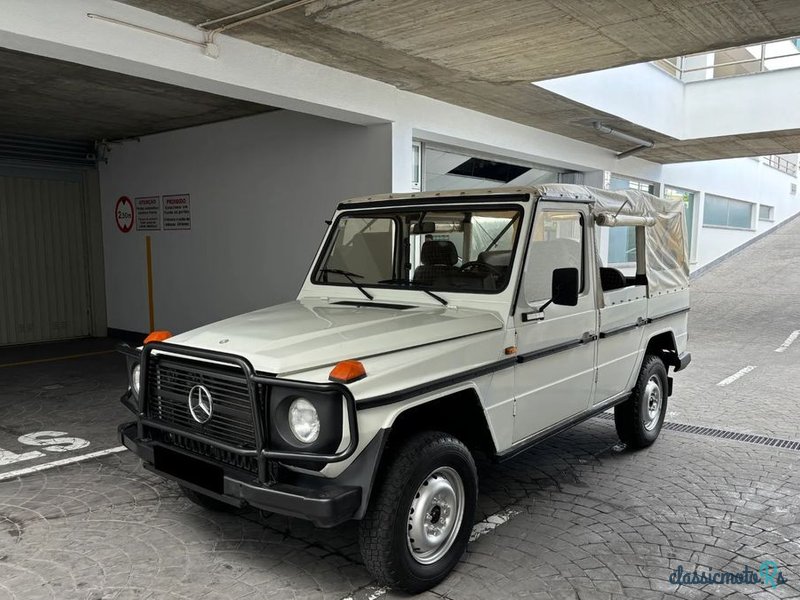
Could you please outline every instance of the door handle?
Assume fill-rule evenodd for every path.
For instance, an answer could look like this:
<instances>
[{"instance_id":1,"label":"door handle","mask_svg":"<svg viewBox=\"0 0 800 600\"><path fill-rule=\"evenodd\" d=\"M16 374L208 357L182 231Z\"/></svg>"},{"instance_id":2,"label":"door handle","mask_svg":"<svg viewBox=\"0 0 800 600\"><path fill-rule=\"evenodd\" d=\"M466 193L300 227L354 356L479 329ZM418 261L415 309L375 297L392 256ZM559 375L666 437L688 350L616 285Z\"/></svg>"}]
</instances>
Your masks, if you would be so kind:
<instances>
[{"instance_id":1,"label":"door handle","mask_svg":"<svg viewBox=\"0 0 800 600\"><path fill-rule=\"evenodd\" d=\"M540 311L535 311L533 312L521 313L522 321L527 322L544 320L544 312Z\"/></svg>"},{"instance_id":2,"label":"door handle","mask_svg":"<svg viewBox=\"0 0 800 600\"><path fill-rule=\"evenodd\" d=\"M584 332L581 337L580 340L580 344L584 344L588 343L597 339L597 336L592 334L589 332Z\"/></svg>"}]
</instances>

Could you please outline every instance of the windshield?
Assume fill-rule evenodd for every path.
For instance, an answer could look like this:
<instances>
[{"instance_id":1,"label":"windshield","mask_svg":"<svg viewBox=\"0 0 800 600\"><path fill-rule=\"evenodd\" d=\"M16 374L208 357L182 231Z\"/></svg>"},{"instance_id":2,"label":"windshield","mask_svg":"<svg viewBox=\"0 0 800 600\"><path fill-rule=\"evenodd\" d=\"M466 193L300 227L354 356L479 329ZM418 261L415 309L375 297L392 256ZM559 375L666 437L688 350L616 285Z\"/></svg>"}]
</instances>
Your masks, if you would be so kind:
<instances>
[{"instance_id":1,"label":"windshield","mask_svg":"<svg viewBox=\"0 0 800 600\"><path fill-rule=\"evenodd\" d=\"M521 209L510 207L490 209L476 208L454 210L449 208L403 209L344 213L335 222L321 259L314 271L312 281L317 284L340 285L366 287L415 288L433 291L496 293L507 287L522 215Z\"/></svg>"}]
</instances>

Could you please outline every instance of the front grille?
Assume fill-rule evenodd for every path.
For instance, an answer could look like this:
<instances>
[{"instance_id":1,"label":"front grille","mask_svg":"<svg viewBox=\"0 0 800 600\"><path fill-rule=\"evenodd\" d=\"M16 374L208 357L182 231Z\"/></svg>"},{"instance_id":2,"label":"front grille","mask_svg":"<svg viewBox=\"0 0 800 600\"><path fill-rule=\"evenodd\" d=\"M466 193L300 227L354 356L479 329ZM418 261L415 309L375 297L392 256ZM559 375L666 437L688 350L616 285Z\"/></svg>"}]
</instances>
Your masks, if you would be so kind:
<instances>
[{"instance_id":1,"label":"front grille","mask_svg":"<svg viewBox=\"0 0 800 600\"><path fill-rule=\"evenodd\" d=\"M233 453L212 445L194 440L178 434L161 434L162 440L169 443L174 446L227 465L248 471L254 474L258 474L258 465L257 458Z\"/></svg>"},{"instance_id":2,"label":"front grille","mask_svg":"<svg viewBox=\"0 0 800 600\"><path fill-rule=\"evenodd\" d=\"M148 416L153 420L162 422L231 446L251 450L256 448L256 442L251 399L245 374L237 367L218 366L202 362L161 355L151 354L148 361L148 371L146 376ZM189 392L196 385L206 386L213 400L212 416L206 423L200 424L193 417L189 408Z\"/></svg>"}]
</instances>

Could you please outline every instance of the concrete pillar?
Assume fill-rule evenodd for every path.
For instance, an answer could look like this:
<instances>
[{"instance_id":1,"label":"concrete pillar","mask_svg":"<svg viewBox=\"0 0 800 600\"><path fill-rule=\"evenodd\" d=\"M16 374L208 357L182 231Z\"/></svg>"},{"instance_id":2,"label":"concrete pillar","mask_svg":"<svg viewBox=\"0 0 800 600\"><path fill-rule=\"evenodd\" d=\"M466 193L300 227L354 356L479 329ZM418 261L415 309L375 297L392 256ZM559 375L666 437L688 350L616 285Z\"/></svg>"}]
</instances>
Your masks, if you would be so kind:
<instances>
[{"instance_id":1,"label":"concrete pillar","mask_svg":"<svg viewBox=\"0 0 800 600\"><path fill-rule=\"evenodd\" d=\"M392 185L391 192L403 193L414 191L412 183L413 175L413 129L409 123L401 122L393 122L391 126Z\"/></svg>"},{"instance_id":2,"label":"concrete pillar","mask_svg":"<svg viewBox=\"0 0 800 600\"><path fill-rule=\"evenodd\" d=\"M588 171L584 172L584 185L601 189L607 189L607 182L610 177L610 172L599 170L594 171Z\"/></svg>"}]
</instances>

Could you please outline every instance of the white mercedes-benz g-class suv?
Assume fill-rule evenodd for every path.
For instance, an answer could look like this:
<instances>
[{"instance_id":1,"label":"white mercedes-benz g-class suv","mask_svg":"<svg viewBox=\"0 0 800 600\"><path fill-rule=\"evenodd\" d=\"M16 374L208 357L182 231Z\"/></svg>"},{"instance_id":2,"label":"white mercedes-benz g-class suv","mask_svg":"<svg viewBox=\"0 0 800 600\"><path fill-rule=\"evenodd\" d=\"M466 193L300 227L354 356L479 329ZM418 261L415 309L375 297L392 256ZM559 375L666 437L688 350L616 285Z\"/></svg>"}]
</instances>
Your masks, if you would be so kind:
<instances>
[{"instance_id":1,"label":"white mercedes-benz g-class suv","mask_svg":"<svg viewBox=\"0 0 800 600\"><path fill-rule=\"evenodd\" d=\"M130 387L121 400L137 417L120 427L120 440L154 472L177 482L192 501L211 509L251 507L306 519L326 528L351 519L360 520L360 545L364 562L380 583L418 593L443 580L465 551L473 524L478 488L474 451L502 460L613 406L618 436L631 448L648 447L659 435L672 387L670 372L684 369L691 359L687 351L688 272L683 204L636 191L611 192L572 185L546 185L535 188L385 195L341 202L296 300L205 326L170 338L166 332L152 334L141 348L126 347Z\"/></svg>"}]
</instances>

